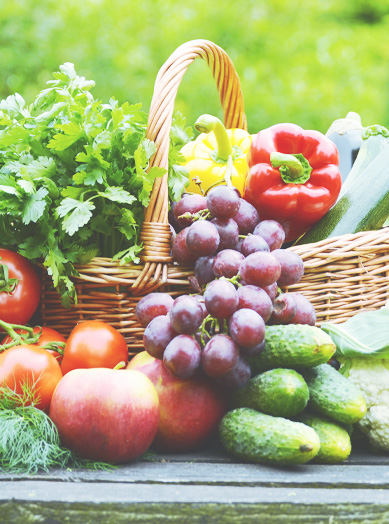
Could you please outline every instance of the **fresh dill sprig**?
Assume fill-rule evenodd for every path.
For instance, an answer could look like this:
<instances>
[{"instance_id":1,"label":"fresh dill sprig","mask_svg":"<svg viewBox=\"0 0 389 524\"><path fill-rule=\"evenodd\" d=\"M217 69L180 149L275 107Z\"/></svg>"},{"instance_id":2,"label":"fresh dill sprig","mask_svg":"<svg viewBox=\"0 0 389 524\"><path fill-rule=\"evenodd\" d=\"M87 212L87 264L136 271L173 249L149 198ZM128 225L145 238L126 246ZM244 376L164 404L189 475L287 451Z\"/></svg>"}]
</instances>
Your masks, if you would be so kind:
<instances>
[{"instance_id":1,"label":"fresh dill sprig","mask_svg":"<svg viewBox=\"0 0 389 524\"><path fill-rule=\"evenodd\" d=\"M9 388L2 386L0 397L0 472L35 474L39 471L48 472L51 468L70 469L111 469L115 467L106 463L82 459L69 450L61 446L60 440L56 426L46 413L34 407L32 400L33 393L31 388L26 386L20 396Z\"/></svg>"}]
</instances>

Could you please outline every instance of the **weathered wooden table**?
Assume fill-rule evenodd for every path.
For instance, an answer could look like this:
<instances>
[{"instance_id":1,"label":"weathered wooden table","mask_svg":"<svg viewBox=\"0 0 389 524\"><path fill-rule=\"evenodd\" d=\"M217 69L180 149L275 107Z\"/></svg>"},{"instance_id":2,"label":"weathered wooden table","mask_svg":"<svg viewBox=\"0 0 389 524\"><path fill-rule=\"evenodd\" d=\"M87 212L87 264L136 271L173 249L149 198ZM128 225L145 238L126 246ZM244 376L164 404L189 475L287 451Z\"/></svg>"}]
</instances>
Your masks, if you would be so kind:
<instances>
[{"instance_id":1,"label":"weathered wooden table","mask_svg":"<svg viewBox=\"0 0 389 524\"><path fill-rule=\"evenodd\" d=\"M389 455L377 454L361 449L353 452L350 458L341 465L319 465L311 464L290 468L237 463L217 449L189 455L153 455L146 460L140 460L111 471L58 471L30 476L0 474L0 522L8 524L42 523L47 524L110 524L159 522L190 523L224 523L286 524L389 523Z\"/></svg>"}]
</instances>

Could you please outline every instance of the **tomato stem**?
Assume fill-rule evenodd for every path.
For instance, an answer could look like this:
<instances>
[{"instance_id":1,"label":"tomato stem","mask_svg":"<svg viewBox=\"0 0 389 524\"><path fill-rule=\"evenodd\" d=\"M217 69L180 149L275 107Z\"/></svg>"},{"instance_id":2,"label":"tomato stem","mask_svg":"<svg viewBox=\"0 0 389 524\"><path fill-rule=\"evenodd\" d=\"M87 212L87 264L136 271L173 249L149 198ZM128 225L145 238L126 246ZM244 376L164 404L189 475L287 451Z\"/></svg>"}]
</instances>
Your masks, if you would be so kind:
<instances>
[{"instance_id":1,"label":"tomato stem","mask_svg":"<svg viewBox=\"0 0 389 524\"><path fill-rule=\"evenodd\" d=\"M58 353L59 355L63 356L64 354L65 342L54 341L48 343L43 346L40 346L44 349L54 351Z\"/></svg>"},{"instance_id":2,"label":"tomato stem","mask_svg":"<svg viewBox=\"0 0 389 524\"><path fill-rule=\"evenodd\" d=\"M27 344L35 344L38 340L40 336L41 331L35 334L32 327L21 325L8 323L0 319L0 328L8 334L12 339L12 341L6 344L0 345L0 352L4 351L9 348L22 343ZM27 331L27 333L22 333L20 334L16 332L17 329Z\"/></svg>"}]
</instances>

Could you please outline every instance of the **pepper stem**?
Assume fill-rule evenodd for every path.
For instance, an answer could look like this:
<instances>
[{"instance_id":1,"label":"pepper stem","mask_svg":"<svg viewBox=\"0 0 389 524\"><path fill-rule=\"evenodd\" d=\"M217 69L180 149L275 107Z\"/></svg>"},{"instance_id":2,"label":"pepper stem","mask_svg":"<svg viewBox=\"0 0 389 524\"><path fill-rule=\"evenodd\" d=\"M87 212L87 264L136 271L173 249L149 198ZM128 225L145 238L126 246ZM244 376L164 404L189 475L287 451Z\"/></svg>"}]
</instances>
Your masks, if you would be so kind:
<instances>
[{"instance_id":1,"label":"pepper stem","mask_svg":"<svg viewBox=\"0 0 389 524\"><path fill-rule=\"evenodd\" d=\"M301 154L286 154L279 152L274 152L270 154L270 161L272 166L279 169L282 179L285 183L304 184L310 177L312 169L307 159Z\"/></svg>"},{"instance_id":2,"label":"pepper stem","mask_svg":"<svg viewBox=\"0 0 389 524\"><path fill-rule=\"evenodd\" d=\"M216 159L220 161L227 162L228 158L233 155L233 151L230 139L224 126L222 122L216 117L208 114L204 114L198 118L194 125L194 126L199 132L208 134L212 131L214 132L217 143Z\"/></svg>"}]
</instances>

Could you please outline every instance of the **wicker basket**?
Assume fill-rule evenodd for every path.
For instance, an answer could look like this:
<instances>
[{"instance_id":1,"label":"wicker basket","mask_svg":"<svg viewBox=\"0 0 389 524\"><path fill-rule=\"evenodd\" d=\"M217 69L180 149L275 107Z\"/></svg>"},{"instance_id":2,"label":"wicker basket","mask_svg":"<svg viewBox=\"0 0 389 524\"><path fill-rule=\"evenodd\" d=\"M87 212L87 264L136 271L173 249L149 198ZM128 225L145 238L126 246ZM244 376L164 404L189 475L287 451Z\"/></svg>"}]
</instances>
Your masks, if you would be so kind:
<instances>
[{"instance_id":1,"label":"wicker basket","mask_svg":"<svg viewBox=\"0 0 389 524\"><path fill-rule=\"evenodd\" d=\"M168 220L168 201L167 176L156 179L141 231L141 238L144 246L140 265L122 265L107 258L95 258L89 264L76 267L80 275L74 279L78 297L78 304L69 309L63 308L47 274L43 275L42 282L41 321L67 335L78 322L91 319L103 320L114 326L124 335L132 353L142 350L143 329L135 318L134 309L139 299L147 293L157 290L168 292L174 297L189 291L188 277L193 274L191 268L184 268L173 264L170 251L171 245L171 235ZM374 309L384 305L389 298L389 229L348 235L313 244L291 248L302 256L305 266L303 281L289 288L307 296L313 303L317 312L318 326L325 320L341 322L360 310ZM194 40L181 46L170 56L157 75L149 116L147 136L156 143L157 151L152 160L150 166L168 167L169 138L175 99L180 82L188 67L197 58L203 58L211 68L220 96L226 127L248 129L239 78L229 57L220 47L207 40Z\"/></svg>"}]
</instances>

